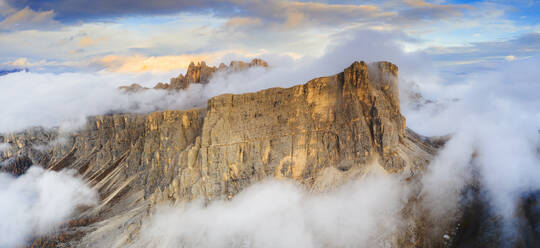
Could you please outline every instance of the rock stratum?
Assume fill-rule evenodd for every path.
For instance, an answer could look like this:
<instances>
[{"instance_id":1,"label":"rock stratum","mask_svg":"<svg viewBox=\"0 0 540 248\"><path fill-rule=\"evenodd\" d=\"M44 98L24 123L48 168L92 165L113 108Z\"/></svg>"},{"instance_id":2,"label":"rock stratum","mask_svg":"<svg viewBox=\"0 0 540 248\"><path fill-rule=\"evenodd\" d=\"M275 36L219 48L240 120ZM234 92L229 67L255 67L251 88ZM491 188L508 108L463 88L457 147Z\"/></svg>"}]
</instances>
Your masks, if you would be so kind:
<instances>
[{"instance_id":1,"label":"rock stratum","mask_svg":"<svg viewBox=\"0 0 540 248\"><path fill-rule=\"evenodd\" d=\"M389 174L403 175L410 184L418 183L416 178L424 172L444 141L422 137L407 128L405 118L401 115L397 85L398 67L388 62L355 62L338 74L314 79L304 84L288 88L273 88L246 94L225 94L209 99L206 108L155 112L146 114L117 114L89 117L85 128L72 133L62 135L55 130L32 129L21 133L0 135L0 143L10 143L13 148L7 151L0 151L0 158L5 163L2 170L21 175L33 163L51 170L73 169L78 171L100 195L99 206L84 208L54 235L36 238L30 246L39 247L126 247L138 236L143 220L150 215L157 204L180 204L197 199L208 201L233 198L241 190L266 178L290 178L313 192L324 192L366 173L374 166ZM393 244L398 247L439 247L448 246L440 233L431 233L430 223L419 214L422 210L414 206L419 193L413 191L403 215L411 221L410 226L394 237ZM219 70L241 69L252 66L268 66L264 61L254 60L250 63L208 68L205 63L191 64L186 75L171 79L171 84L158 84L155 88L184 89L190 84L208 82L209 75Z\"/></svg>"}]
</instances>

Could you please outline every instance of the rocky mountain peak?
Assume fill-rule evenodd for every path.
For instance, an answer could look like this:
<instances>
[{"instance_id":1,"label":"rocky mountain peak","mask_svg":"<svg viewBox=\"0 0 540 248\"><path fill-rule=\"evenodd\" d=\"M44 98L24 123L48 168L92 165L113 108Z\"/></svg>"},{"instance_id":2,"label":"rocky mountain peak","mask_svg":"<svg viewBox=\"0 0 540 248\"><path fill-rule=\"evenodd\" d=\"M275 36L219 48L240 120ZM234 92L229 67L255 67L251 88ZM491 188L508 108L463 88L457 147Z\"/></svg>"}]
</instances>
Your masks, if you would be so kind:
<instances>
[{"instance_id":1,"label":"rocky mountain peak","mask_svg":"<svg viewBox=\"0 0 540 248\"><path fill-rule=\"evenodd\" d=\"M223 62L218 67L212 66L208 66L204 60L196 63L192 61L189 65L185 75L179 73L179 76L171 78L169 83L158 82L153 88L155 89L176 90L186 89L192 84L207 84L216 72L227 73L231 73L243 71L253 67L261 67L265 68L268 67L268 63L261 59L255 58L249 62L237 61L231 61L228 67ZM119 87L119 89L129 92L134 92L147 89L137 84L131 84L133 85Z\"/></svg>"},{"instance_id":2,"label":"rocky mountain peak","mask_svg":"<svg viewBox=\"0 0 540 248\"><path fill-rule=\"evenodd\" d=\"M209 66L203 61L195 63L191 62L184 77L181 73L177 78L171 78L170 83L168 86L164 84L154 87L155 88L159 88L174 89L176 90L188 88L190 84L197 83L201 84L205 84L209 82L214 73L218 72L227 73L243 71L248 69L252 67L268 67L268 64L264 60L255 58L251 62L235 61L231 61L228 67L223 63L220 64L219 67Z\"/></svg>"}]
</instances>

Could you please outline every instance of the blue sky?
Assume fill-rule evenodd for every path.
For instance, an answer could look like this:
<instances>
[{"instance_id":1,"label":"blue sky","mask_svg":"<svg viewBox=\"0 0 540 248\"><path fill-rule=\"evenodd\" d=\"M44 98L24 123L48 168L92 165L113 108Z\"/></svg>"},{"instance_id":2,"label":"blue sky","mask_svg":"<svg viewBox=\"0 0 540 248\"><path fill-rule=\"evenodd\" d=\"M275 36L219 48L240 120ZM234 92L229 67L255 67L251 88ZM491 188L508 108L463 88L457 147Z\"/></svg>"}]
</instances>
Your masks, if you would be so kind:
<instances>
[{"instance_id":1,"label":"blue sky","mask_svg":"<svg viewBox=\"0 0 540 248\"><path fill-rule=\"evenodd\" d=\"M229 58L239 58L287 56L296 59L312 56L322 56L330 45L346 37L348 32L367 30L396 34L396 42L400 43L405 51L427 53L432 57L436 66L461 73L470 70L489 69L495 64L537 57L540 49L539 1L432 1L416 0L390 1L342 1L220 0L188 1L184 0L132 1L119 0L111 1L24 0L20 1L0 0L0 69L27 68L35 72L92 71L106 70L120 73L152 71L160 72L183 70L191 60L206 60L213 64Z\"/></svg>"}]
</instances>

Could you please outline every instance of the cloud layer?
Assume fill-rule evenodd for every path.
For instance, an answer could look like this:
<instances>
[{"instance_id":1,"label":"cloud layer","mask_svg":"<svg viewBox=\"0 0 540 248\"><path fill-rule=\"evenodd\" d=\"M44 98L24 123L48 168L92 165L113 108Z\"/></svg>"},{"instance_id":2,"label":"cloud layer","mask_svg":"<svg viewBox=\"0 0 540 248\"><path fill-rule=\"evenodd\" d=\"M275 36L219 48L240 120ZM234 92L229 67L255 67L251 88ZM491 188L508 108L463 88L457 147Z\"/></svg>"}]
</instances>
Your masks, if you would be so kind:
<instances>
[{"instance_id":1,"label":"cloud layer","mask_svg":"<svg viewBox=\"0 0 540 248\"><path fill-rule=\"evenodd\" d=\"M0 246L3 247L17 247L25 244L28 239L37 235L42 235L54 231L54 229L67 220L75 211L77 206L90 206L97 203L97 193L91 189L79 178L74 176L75 172L71 171L53 172L55 171L46 171L39 167L33 166L27 172L19 177L15 178L8 174L4 173L0 173L0 200L2 203L0 207Z\"/></svg>"},{"instance_id":2,"label":"cloud layer","mask_svg":"<svg viewBox=\"0 0 540 248\"><path fill-rule=\"evenodd\" d=\"M449 102L434 112L426 108L416 109L404 109L409 127L424 134L433 135L453 134L453 137L430 166L430 171L426 178L426 188L439 189L428 194L435 205L434 211L444 212L457 206L459 197L467 185L475 181L481 186L482 197L488 202L494 215L502 217L504 240L511 243L517 231L516 223L520 222L517 211L523 196L540 189L540 180L536 177L540 172L540 155L537 150L540 145L539 125L540 119L538 91L540 93L539 74L533 67L538 64L538 60L522 60L498 67L496 71L475 73L468 76L466 80L458 85L441 85L441 100L448 96L445 92L453 92L459 100Z\"/></svg>"},{"instance_id":3,"label":"cloud layer","mask_svg":"<svg viewBox=\"0 0 540 248\"><path fill-rule=\"evenodd\" d=\"M145 247L149 245L157 247L249 247L257 248L278 247L391 247L395 240L390 236L398 230L401 210L406 200L406 190L399 185L399 179L391 176L379 175L371 175L363 179L344 185L335 191L323 194L310 194L300 186L288 181L270 181L255 185L238 194L233 201L216 201L203 208L200 202L190 203L183 207L173 208L161 208L141 230L141 238L134 243L132 247Z\"/></svg>"}]
</instances>

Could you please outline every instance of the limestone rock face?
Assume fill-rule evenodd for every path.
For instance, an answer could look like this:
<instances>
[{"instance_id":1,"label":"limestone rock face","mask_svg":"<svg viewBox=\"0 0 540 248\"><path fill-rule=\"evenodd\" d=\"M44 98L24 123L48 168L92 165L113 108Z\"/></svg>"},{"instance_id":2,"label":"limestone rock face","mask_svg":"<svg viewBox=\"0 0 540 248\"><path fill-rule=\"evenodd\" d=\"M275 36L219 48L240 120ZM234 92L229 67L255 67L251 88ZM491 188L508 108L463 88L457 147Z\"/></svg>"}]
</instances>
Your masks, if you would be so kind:
<instances>
[{"instance_id":1,"label":"limestone rock face","mask_svg":"<svg viewBox=\"0 0 540 248\"><path fill-rule=\"evenodd\" d=\"M241 190L265 178L292 178L317 192L342 182L348 177L366 170L370 164L377 163L388 173L412 173L423 170L436 151L435 145L406 128L404 117L400 113L397 85L398 67L388 62L373 63L356 62L336 75L313 79L305 84L287 88L273 88L253 93L220 95L210 99L206 108L181 111L166 111L147 114L119 114L90 117L86 128L70 135L62 144L48 150L46 159L42 165L53 170L68 168L77 169L101 194L101 206L84 211L80 217L95 219L88 227L73 227L69 232L85 230L82 238L62 242L70 246L92 247L109 246L103 239L116 244L127 243L137 233L142 216L146 215L155 204L161 202L178 203L200 198L208 200L232 197ZM213 72L224 70L239 70L252 66L268 66L263 60L254 60L250 63L232 63L228 66L208 67L205 63L191 64L187 73L168 85L160 84L160 88L186 88L190 83L206 83ZM118 230L106 233L102 230Z\"/></svg>"},{"instance_id":2,"label":"limestone rock face","mask_svg":"<svg viewBox=\"0 0 540 248\"><path fill-rule=\"evenodd\" d=\"M395 82L397 75L397 67L389 63L381 62L373 65L373 70L379 71L371 75L367 63L356 62L343 72L333 76L314 79L305 84L286 89L276 88L240 95L226 94L209 99L202 135L199 156L203 170L207 171L210 183L204 187L210 197L233 194L246 186L267 176L278 177L289 177L309 185L326 167L333 167L346 172L353 167L363 167L372 162L377 161L389 172L401 172L408 166L412 168L425 164L421 159L409 159L403 145L409 138L405 125L405 120L399 111L399 105ZM385 79L374 77L378 73L383 74L388 73Z\"/></svg>"}]
</instances>

